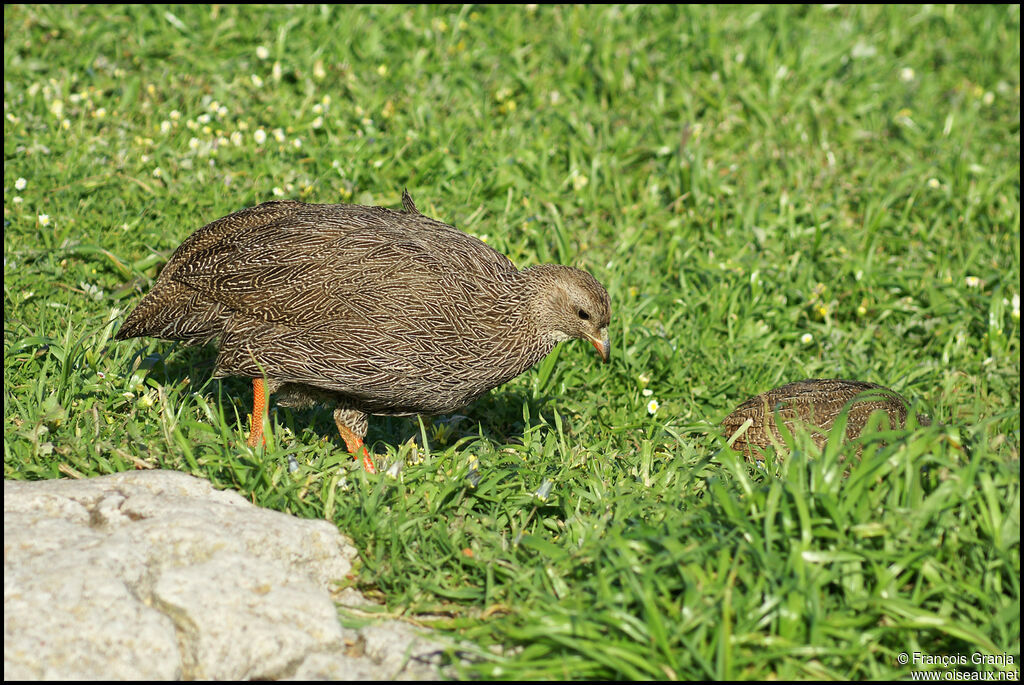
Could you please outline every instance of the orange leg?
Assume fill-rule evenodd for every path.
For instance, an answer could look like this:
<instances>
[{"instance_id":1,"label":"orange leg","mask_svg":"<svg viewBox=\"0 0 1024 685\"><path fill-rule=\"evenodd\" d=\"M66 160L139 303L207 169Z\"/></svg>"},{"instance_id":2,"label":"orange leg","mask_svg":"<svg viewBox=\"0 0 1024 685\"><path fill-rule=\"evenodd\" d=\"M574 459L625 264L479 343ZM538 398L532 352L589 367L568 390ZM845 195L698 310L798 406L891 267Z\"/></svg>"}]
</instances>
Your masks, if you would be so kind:
<instances>
[{"instance_id":1,"label":"orange leg","mask_svg":"<svg viewBox=\"0 0 1024 685\"><path fill-rule=\"evenodd\" d=\"M353 454L354 458L358 461L361 459L364 470L369 473L377 473L374 464L361 438L355 434L352 430L339 421L335 421L341 437L344 441L349 452Z\"/></svg>"},{"instance_id":2,"label":"orange leg","mask_svg":"<svg viewBox=\"0 0 1024 685\"><path fill-rule=\"evenodd\" d=\"M248 447L255 447L259 444L265 444L265 437L263 434L263 419L266 409L268 403L266 393L265 384L262 378L253 378L253 411L251 417L251 428L250 435L248 439Z\"/></svg>"}]
</instances>

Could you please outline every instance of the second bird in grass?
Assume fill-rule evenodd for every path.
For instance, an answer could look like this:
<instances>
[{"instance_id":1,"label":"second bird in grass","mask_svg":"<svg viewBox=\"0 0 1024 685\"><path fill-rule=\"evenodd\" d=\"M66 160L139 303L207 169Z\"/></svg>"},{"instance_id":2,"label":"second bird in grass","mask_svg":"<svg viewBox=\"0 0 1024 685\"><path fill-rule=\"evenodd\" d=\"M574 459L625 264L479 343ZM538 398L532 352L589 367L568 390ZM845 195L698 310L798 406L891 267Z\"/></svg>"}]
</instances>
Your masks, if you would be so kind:
<instances>
[{"instance_id":1,"label":"second bird in grass","mask_svg":"<svg viewBox=\"0 0 1024 685\"><path fill-rule=\"evenodd\" d=\"M884 412L891 428L904 428L907 419L909 402L895 391L877 384L853 380L833 379L807 379L786 384L750 398L741 404L720 423L726 430L725 435L734 449L756 459L760 457L760 451L771 445L780 446L784 444L781 432L776 422L776 412L789 432L801 426L810 430L811 438L818 448L823 448L835 422L843 410L848 408L845 436L848 441L859 437L873 412ZM916 418L919 425L930 425L930 418L919 413Z\"/></svg>"},{"instance_id":2,"label":"second bird in grass","mask_svg":"<svg viewBox=\"0 0 1024 685\"><path fill-rule=\"evenodd\" d=\"M362 442L367 429L367 415L445 414L455 410L529 369L547 355L559 341L580 337L592 343L605 362L609 357L610 299L604 287L587 272L567 266L542 265L520 270L506 257L478 239L419 213L408 193L403 193L403 211L346 204L328 205L287 201L269 202L228 215L197 230L173 254L150 291L126 319L115 338L149 336L194 344L219 343L214 377L240 376L253 378L254 400L250 446L262 442L262 419L270 393L284 406L304 406L329 400L337 404L333 419L348 447L370 472L374 468Z\"/></svg>"}]
</instances>

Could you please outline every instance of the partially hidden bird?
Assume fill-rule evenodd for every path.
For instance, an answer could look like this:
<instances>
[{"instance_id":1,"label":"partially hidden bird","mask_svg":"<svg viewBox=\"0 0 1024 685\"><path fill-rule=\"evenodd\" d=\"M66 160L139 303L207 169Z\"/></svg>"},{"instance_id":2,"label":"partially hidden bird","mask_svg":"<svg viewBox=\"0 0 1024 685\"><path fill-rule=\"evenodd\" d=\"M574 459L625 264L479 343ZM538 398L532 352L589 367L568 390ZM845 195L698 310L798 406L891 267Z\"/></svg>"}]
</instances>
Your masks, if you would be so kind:
<instances>
[{"instance_id":1,"label":"partially hidden bird","mask_svg":"<svg viewBox=\"0 0 1024 685\"><path fill-rule=\"evenodd\" d=\"M782 435L776 421L776 412L788 431L792 432L798 425L809 429L812 440L820 448L825 445L830 431L842 411L848 407L845 434L846 440L853 440L860 436L873 412L884 412L891 428L905 428L909 403L903 396L884 386L862 381L838 379L807 379L786 384L749 398L722 420L726 438L732 440L732 448L752 458L760 458L756 448L764 449L773 444L778 446L783 444ZM923 414L916 414L918 425L931 425L930 417Z\"/></svg>"},{"instance_id":2,"label":"partially hidden bird","mask_svg":"<svg viewBox=\"0 0 1024 685\"><path fill-rule=\"evenodd\" d=\"M218 347L214 377L238 376L251 378L254 393L249 446L263 443L263 418L271 393L282 406L302 407L325 402L335 403L334 420L348 450L372 473L375 466L363 443L369 415L448 414L533 367L561 341L575 338L590 341L606 363L609 357L610 298L604 287L588 272L564 265L544 264L518 270L508 258L479 239L420 213L406 190L400 211L371 206L271 201L230 214L197 230L178 247L146 294L120 327L116 340L147 336L199 345L215 341Z\"/></svg>"}]
</instances>

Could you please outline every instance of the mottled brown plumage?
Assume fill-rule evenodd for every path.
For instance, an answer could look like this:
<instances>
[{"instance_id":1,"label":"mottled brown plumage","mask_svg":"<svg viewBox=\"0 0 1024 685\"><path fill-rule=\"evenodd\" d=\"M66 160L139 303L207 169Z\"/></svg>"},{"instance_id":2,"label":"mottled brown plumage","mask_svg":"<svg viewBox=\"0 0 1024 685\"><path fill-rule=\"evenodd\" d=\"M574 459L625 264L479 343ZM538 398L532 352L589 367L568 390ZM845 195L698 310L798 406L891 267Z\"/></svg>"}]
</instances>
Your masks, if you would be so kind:
<instances>
[{"instance_id":1,"label":"mottled brown plumage","mask_svg":"<svg viewBox=\"0 0 1024 685\"><path fill-rule=\"evenodd\" d=\"M607 361L610 302L605 289L587 272L565 266L545 264L519 271L509 259L476 238L419 213L407 192L400 212L368 206L270 202L236 212L200 228L177 249L148 293L120 327L117 339L148 336L200 344L217 341L219 349L214 375L252 377L255 391L253 443L261 436L262 378L267 378L266 394L277 393L277 402L291 407L334 400L336 422L350 449L361 446L368 414L441 414L453 411L532 367L562 339L589 339Z\"/></svg>"},{"instance_id":2,"label":"mottled brown plumage","mask_svg":"<svg viewBox=\"0 0 1024 685\"><path fill-rule=\"evenodd\" d=\"M807 428L814 442L819 448L824 446L829 432L842 410L850 404L845 433L848 440L858 438L872 412L881 411L887 414L890 426L902 428L906 422L908 401L895 391L876 384L858 381L831 379L808 379L787 384L752 397L741 404L721 422L727 439L740 432L733 445L734 449L751 457L760 457L755 448L765 449L770 445L782 446L784 442L775 420L776 409L788 431L800 427ZM927 425L931 422L925 415L916 415L920 425Z\"/></svg>"}]
</instances>

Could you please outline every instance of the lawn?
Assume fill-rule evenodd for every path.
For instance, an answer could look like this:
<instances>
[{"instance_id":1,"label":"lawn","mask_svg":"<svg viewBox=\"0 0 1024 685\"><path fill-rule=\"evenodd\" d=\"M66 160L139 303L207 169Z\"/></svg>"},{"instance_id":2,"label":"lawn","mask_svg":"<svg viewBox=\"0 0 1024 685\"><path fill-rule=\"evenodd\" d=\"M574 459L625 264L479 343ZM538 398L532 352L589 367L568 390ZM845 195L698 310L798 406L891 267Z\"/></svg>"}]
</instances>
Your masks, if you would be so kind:
<instances>
[{"instance_id":1,"label":"lawn","mask_svg":"<svg viewBox=\"0 0 1024 685\"><path fill-rule=\"evenodd\" d=\"M452 658L463 677L523 679L865 679L910 677L900 654L1009 656L1020 675L1020 7L994 6L416 6L4 6L4 478L80 478L140 468L179 469L240 492L264 507L333 521L361 550L356 586L381 601L381 612L441 630L466 646ZM177 245L199 226L240 208L276 198L398 206L407 187L422 212L485 239L521 267L553 261L584 267L606 285L612 299L612 361L604 366L587 343L564 343L537 367L450 417L372 418L368 437L382 473L367 476L345 452L326 409L273 411L267 449L246 448L250 386L245 379L210 380L214 351L149 339L112 343L112 336ZM815 377L860 379L893 387L937 423L866 435L857 446L833 441L820 451L801 433L760 468L730 450L715 425L742 399L786 382ZM341 607L340 621L366 620Z\"/></svg>"}]
</instances>

